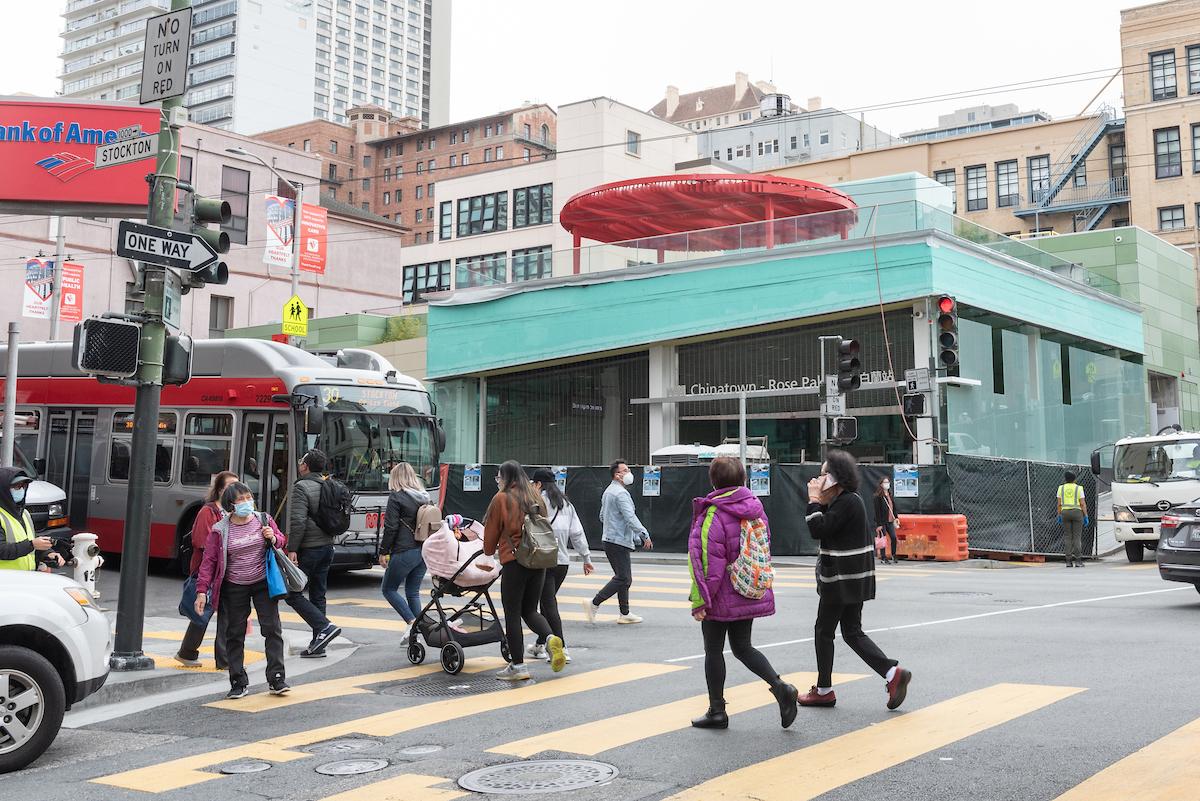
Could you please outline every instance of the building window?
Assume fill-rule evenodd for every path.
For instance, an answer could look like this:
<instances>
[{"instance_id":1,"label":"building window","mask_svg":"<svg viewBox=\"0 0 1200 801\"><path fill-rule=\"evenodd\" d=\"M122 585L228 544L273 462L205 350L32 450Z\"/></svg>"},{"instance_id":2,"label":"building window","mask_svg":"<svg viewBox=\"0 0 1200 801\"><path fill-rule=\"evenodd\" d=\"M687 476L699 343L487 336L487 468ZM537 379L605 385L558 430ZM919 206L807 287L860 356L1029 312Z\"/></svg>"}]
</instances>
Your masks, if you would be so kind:
<instances>
[{"instance_id":1,"label":"building window","mask_svg":"<svg viewBox=\"0 0 1200 801\"><path fill-rule=\"evenodd\" d=\"M1031 203L1040 203L1043 197L1050 187L1050 156L1046 154L1027 158L1027 162L1029 189L1029 198Z\"/></svg>"},{"instance_id":2,"label":"building window","mask_svg":"<svg viewBox=\"0 0 1200 801\"><path fill-rule=\"evenodd\" d=\"M631 130L627 130L626 135L626 153L635 156L640 156L641 144L642 137L640 133Z\"/></svg>"},{"instance_id":3,"label":"building window","mask_svg":"<svg viewBox=\"0 0 1200 801\"><path fill-rule=\"evenodd\" d=\"M449 158L449 167L456 167L458 164L458 158L456 154L452 154Z\"/></svg>"},{"instance_id":4,"label":"building window","mask_svg":"<svg viewBox=\"0 0 1200 801\"><path fill-rule=\"evenodd\" d=\"M1087 183L1087 176L1086 159L1078 164L1072 177L1073 187L1086 187ZM1071 156L1072 162L1077 157L1073 153Z\"/></svg>"},{"instance_id":5,"label":"building window","mask_svg":"<svg viewBox=\"0 0 1200 801\"><path fill-rule=\"evenodd\" d=\"M997 207L1013 207L1019 204L1019 188L1018 165L1017 160L1009 160L996 163Z\"/></svg>"},{"instance_id":6,"label":"building window","mask_svg":"<svg viewBox=\"0 0 1200 801\"><path fill-rule=\"evenodd\" d=\"M416 141L416 148L417 152L423 151L425 146L424 138L418 138Z\"/></svg>"},{"instance_id":7,"label":"building window","mask_svg":"<svg viewBox=\"0 0 1200 801\"><path fill-rule=\"evenodd\" d=\"M952 198L952 212L957 213L957 199L956 178L954 169L935 171L934 176L935 180L950 189Z\"/></svg>"},{"instance_id":8,"label":"building window","mask_svg":"<svg viewBox=\"0 0 1200 801\"><path fill-rule=\"evenodd\" d=\"M338 152L338 142L334 140L330 140L329 145L329 152L336 155Z\"/></svg>"},{"instance_id":9,"label":"building window","mask_svg":"<svg viewBox=\"0 0 1200 801\"><path fill-rule=\"evenodd\" d=\"M1150 54L1150 65L1152 96L1153 101L1168 99L1177 97L1177 83L1175 53L1173 49L1168 51L1164 51Z\"/></svg>"},{"instance_id":10,"label":"building window","mask_svg":"<svg viewBox=\"0 0 1200 801\"><path fill-rule=\"evenodd\" d=\"M1194 122L1191 127L1193 154L1193 173L1200 173L1200 124Z\"/></svg>"},{"instance_id":11,"label":"building window","mask_svg":"<svg viewBox=\"0 0 1200 801\"><path fill-rule=\"evenodd\" d=\"M504 134L505 129L505 125L502 121L496 123L496 135L499 136Z\"/></svg>"},{"instance_id":12,"label":"building window","mask_svg":"<svg viewBox=\"0 0 1200 801\"><path fill-rule=\"evenodd\" d=\"M507 258L504 252L455 259L455 288L462 288L493 285L507 282Z\"/></svg>"},{"instance_id":13,"label":"building window","mask_svg":"<svg viewBox=\"0 0 1200 801\"><path fill-rule=\"evenodd\" d=\"M1159 129L1154 131L1155 153L1155 167L1157 179L1176 177L1182 175L1180 136L1178 127Z\"/></svg>"},{"instance_id":14,"label":"building window","mask_svg":"<svg viewBox=\"0 0 1200 801\"><path fill-rule=\"evenodd\" d=\"M523 130L524 138L528 140L532 139L532 129L530 124L526 123L527 124L523 124Z\"/></svg>"},{"instance_id":15,"label":"building window","mask_svg":"<svg viewBox=\"0 0 1200 801\"><path fill-rule=\"evenodd\" d=\"M462 134L462 141L464 144L470 142L470 129L463 129Z\"/></svg>"},{"instance_id":16,"label":"building window","mask_svg":"<svg viewBox=\"0 0 1200 801\"><path fill-rule=\"evenodd\" d=\"M513 250L512 254L513 282L552 277L552 253L550 245L541 247Z\"/></svg>"},{"instance_id":17,"label":"building window","mask_svg":"<svg viewBox=\"0 0 1200 801\"><path fill-rule=\"evenodd\" d=\"M547 183L542 185L515 189L513 199L513 229L535 225L548 224L552 222L552 184Z\"/></svg>"},{"instance_id":18,"label":"building window","mask_svg":"<svg viewBox=\"0 0 1200 801\"><path fill-rule=\"evenodd\" d=\"M419 175L423 174L424 170L424 162L418 161L416 164L416 174Z\"/></svg>"},{"instance_id":19,"label":"building window","mask_svg":"<svg viewBox=\"0 0 1200 801\"><path fill-rule=\"evenodd\" d=\"M984 165L968 166L965 171L966 183L967 211L987 210L987 171Z\"/></svg>"},{"instance_id":20,"label":"building window","mask_svg":"<svg viewBox=\"0 0 1200 801\"><path fill-rule=\"evenodd\" d=\"M390 205L391 199L391 192L384 192L383 195L383 202L382 200L384 206Z\"/></svg>"},{"instance_id":21,"label":"building window","mask_svg":"<svg viewBox=\"0 0 1200 801\"><path fill-rule=\"evenodd\" d=\"M223 338L226 330L233 327L233 298L228 296L210 295L209 338Z\"/></svg>"},{"instance_id":22,"label":"building window","mask_svg":"<svg viewBox=\"0 0 1200 801\"><path fill-rule=\"evenodd\" d=\"M423 185L418 184L415 188L415 199L422 199L424 195L424 189Z\"/></svg>"},{"instance_id":23,"label":"building window","mask_svg":"<svg viewBox=\"0 0 1200 801\"><path fill-rule=\"evenodd\" d=\"M819 144L824 145L828 145L830 142L830 132L826 130L819 132Z\"/></svg>"},{"instance_id":24,"label":"building window","mask_svg":"<svg viewBox=\"0 0 1200 801\"><path fill-rule=\"evenodd\" d=\"M522 155L523 161L528 163L531 159L531 150L528 148L523 148L523 153Z\"/></svg>"},{"instance_id":25,"label":"building window","mask_svg":"<svg viewBox=\"0 0 1200 801\"><path fill-rule=\"evenodd\" d=\"M789 149L793 150L797 149L798 141L798 137L794 135L790 136L789 143Z\"/></svg>"},{"instance_id":26,"label":"building window","mask_svg":"<svg viewBox=\"0 0 1200 801\"><path fill-rule=\"evenodd\" d=\"M426 185L426 194L428 198L433 198L435 193L435 183L430 183Z\"/></svg>"},{"instance_id":27,"label":"building window","mask_svg":"<svg viewBox=\"0 0 1200 801\"><path fill-rule=\"evenodd\" d=\"M496 160L500 161L504 160L504 150L503 146L496 146Z\"/></svg>"},{"instance_id":28,"label":"building window","mask_svg":"<svg viewBox=\"0 0 1200 801\"><path fill-rule=\"evenodd\" d=\"M1192 45L1187 48L1188 88L1188 94L1194 94L1200 93L1200 45Z\"/></svg>"},{"instance_id":29,"label":"building window","mask_svg":"<svg viewBox=\"0 0 1200 801\"><path fill-rule=\"evenodd\" d=\"M453 232L453 205L452 201L443 201L439 206L439 240L447 240L451 239Z\"/></svg>"},{"instance_id":30,"label":"building window","mask_svg":"<svg viewBox=\"0 0 1200 801\"><path fill-rule=\"evenodd\" d=\"M484 149L484 162L487 163L492 161L492 149L489 147Z\"/></svg>"},{"instance_id":31,"label":"building window","mask_svg":"<svg viewBox=\"0 0 1200 801\"><path fill-rule=\"evenodd\" d=\"M1110 178L1115 179L1125 178L1126 174L1126 147L1123 140L1119 143L1110 144L1109 149L1109 166Z\"/></svg>"},{"instance_id":32,"label":"building window","mask_svg":"<svg viewBox=\"0 0 1200 801\"><path fill-rule=\"evenodd\" d=\"M370 189L370 178L362 178L362 189Z\"/></svg>"},{"instance_id":33,"label":"building window","mask_svg":"<svg viewBox=\"0 0 1200 801\"><path fill-rule=\"evenodd\" d=\"M391 158L392 154L392 145L385 145L383 157L386 159Z\"/></svg>"},{"instance_id":34,"label":"building window","mask_svg":"<svg viewBox=\"0 0 1200 801\"><path fill-rule=\"evenodd\" d=\"M311 140L305 139L303 142L303 150L306 152L311 152Z\"/></svg>"},{"instance_id":35,"label":"building window","mask_svg":"<svg viewBox=\"0 0 1200 801\"><path fill-rule=\"evenodd\" d=\"M424 294L450 290L450 261L443 261L404 266L403 271L403 303L408 304L422 303Z\"/></svg>"},{"instance_id":36,"label":"building window","mask_svg":"<svg viewBox=\"0 0 1200 801\"><path fill-rule=\"evenodd\" d=\"M418 208L415 212L415 222L420 223L424 221L424 213L423 209Z\"/></svg>"},{"instance_id":37,"label":"building window","mask_svg":"<svg viewBox=\"0 0 1200 801\"><path fill-rule=\"evenodd\" d=\"M508 224L508 192L495 193L459 199L457 213L457 236L461 237L505 230Z\"/></svg>"},{"instance_id":38,"label":"building window","mask_svg":"<svg viewBox=\"0 0 1200 801\"><path fill-rule=\"evenodd\" d=\"M453 145L458 143L458 132L451 132L450 137L450 144Z\"/></svg>"},{"instance_id":39,"label":"building window","mask_svg":"<svg viewBox=\"0 0 1200 801\"><path fill-rule=\"evenodd\" d=\"M461 157L461 166L467 166L470 164L470 160L469 153L463 153Z\"/></svg>"},{"instance_id":40,"label":"building window","mask_svg":"<svg viewBox=\"0 0 1200 801\"><path fill-rule=\"evenodd\" d=\"M802 136L802 145L805 149L810 147L810 134L805 132Z\"/></svg>"},{"instance_id":41,"label":"building window","mask_svg":"<svg viewBox=\"0 0 1200 801\"><path fill-rule=\"evenodd\" d=\"M229 233L230 241L245 245L247 241L250 177L251 172L227 166L222 166L221 198L228 201L231 207L231 221L228 226L222 228Z\"/></svg>"},{"instance_id":42,"label":"building window","mask_svg":"<svg viewBox=\"0 0 1200 801\"><path fill-rule=\"evenodd\" d=\"M1166 207L1160 207L1158 210L1158 223L1160 231L1164 231L1179 230L1185 228L1185 222L1184 207L1181 205Z\"/></svg>"}]
</instances>

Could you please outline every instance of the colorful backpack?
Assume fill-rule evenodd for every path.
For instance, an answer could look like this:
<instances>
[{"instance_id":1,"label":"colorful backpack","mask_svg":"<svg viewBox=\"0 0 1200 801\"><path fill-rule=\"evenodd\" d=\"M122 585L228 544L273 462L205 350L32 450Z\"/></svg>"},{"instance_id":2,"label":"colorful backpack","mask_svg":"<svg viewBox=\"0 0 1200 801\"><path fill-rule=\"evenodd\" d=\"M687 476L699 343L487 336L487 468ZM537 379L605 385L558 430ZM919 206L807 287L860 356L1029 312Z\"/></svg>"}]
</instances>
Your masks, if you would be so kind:
<instances>
[{"instance_id":1,"label":"colorful backpack","mask_svg":"<svg viewBox=\"0 0 1200 801\"><path fill-rule=\"evenodd\" d=\"M774 576L771 559L768 530L765 521L760 518L750 520L741 520L740 548L738 556L728 567L730 580L735 591L744 597L755 600L761 599L772 586Z\"/></svg>"}]
</instances>

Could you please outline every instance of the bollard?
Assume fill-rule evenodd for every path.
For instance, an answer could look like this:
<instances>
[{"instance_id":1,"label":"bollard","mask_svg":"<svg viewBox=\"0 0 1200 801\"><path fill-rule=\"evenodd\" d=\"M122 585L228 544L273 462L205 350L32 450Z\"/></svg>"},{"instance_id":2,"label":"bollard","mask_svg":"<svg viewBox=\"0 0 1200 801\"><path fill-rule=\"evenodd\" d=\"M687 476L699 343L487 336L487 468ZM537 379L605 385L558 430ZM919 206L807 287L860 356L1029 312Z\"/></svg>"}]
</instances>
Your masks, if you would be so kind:
<instances>
[{"instance_id":1,"label":"bollard","mask_svg":"<svg viewBox=\"0 0 1200 801\"><path fill-rule=\"evenodd\" d=\"M75 534L72 538L72 553L74 564L74 580L84 586L95 599L99 599L100 595L95 588L97 572L104 562L96 543L97 535L85 532Z\"/></svg>"}]
</instances>

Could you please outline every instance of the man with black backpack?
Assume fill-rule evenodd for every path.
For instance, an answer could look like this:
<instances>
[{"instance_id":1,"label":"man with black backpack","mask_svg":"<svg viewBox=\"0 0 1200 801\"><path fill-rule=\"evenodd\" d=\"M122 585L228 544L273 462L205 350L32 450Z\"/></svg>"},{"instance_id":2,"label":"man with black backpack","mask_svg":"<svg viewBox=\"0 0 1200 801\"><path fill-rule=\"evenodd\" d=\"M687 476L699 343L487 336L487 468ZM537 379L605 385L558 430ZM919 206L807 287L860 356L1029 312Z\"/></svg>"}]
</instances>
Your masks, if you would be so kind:
<instances>
[{"instance_id":1,"label":"man with black backpack","mask_svg":"<svg viewBox=\"0 0 1200 801\"><path fill-rule=\"evenodd\" d=\"M289 500L287 541L291 560L301 568L308 578L308 599L301 592L288 595L287 601L313 630L313 641L300 655L304 658L324 657L328 643L342 633L341 628L331 623L325 615L328 575L334 555L334 538L349 528L350 493L344 484L324 475L329 461L322 451L314 449L307 452L298 463L299 478L292 488Z\"/></svg>"}]
</instances>

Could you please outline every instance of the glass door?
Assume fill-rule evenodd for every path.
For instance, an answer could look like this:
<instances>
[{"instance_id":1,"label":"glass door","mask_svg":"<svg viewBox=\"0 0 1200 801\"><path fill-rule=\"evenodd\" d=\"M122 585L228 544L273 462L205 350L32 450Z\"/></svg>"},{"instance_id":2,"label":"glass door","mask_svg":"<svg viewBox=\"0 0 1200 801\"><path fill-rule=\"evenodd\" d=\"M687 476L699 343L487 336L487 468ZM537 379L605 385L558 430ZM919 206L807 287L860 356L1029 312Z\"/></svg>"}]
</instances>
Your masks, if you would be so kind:
<instances>
[{"instance_id":1,"label":"glass door","mask_svg":"<svg viewBox=\"0 0 1200 801\"><path fill-rule=\"evenodd\" d=\"M277 521L286 520L286 507L287 495L291 485L294 471L290 434L290 416L285 414L272 414L272 428L269 469L271 478L271 483L274 489L270 497L264 500L264 509L268 509Z\"/></svg>"},{"instance_id":2,"label":"glass door","mask_svg":"<svg viewBox=\"0 0 1200 801\"><path fill-rule=\"evenodd\" d=\"M47 454L46 481L62 489L66 495L66 503L70 526L76 529L86 529L87 523L93 443L96 418L95 412L88 410L51 410Z\"/></svg>"},{"instance_id":3,"label":"glass door","mask_svg":"<svg viewBox=\"0 0 1200 801\"><path fill-rule=\"evenodd\" d=\"M254 494L259 509L269 509L268 500L273 489L268 473L268 480L264 482L262 478L264 467L267 463L266 443L269 420L269 413L243 413L243 424L241 461L237 469L240 480L248 486Z\"/></svg>"}]
</instances>

